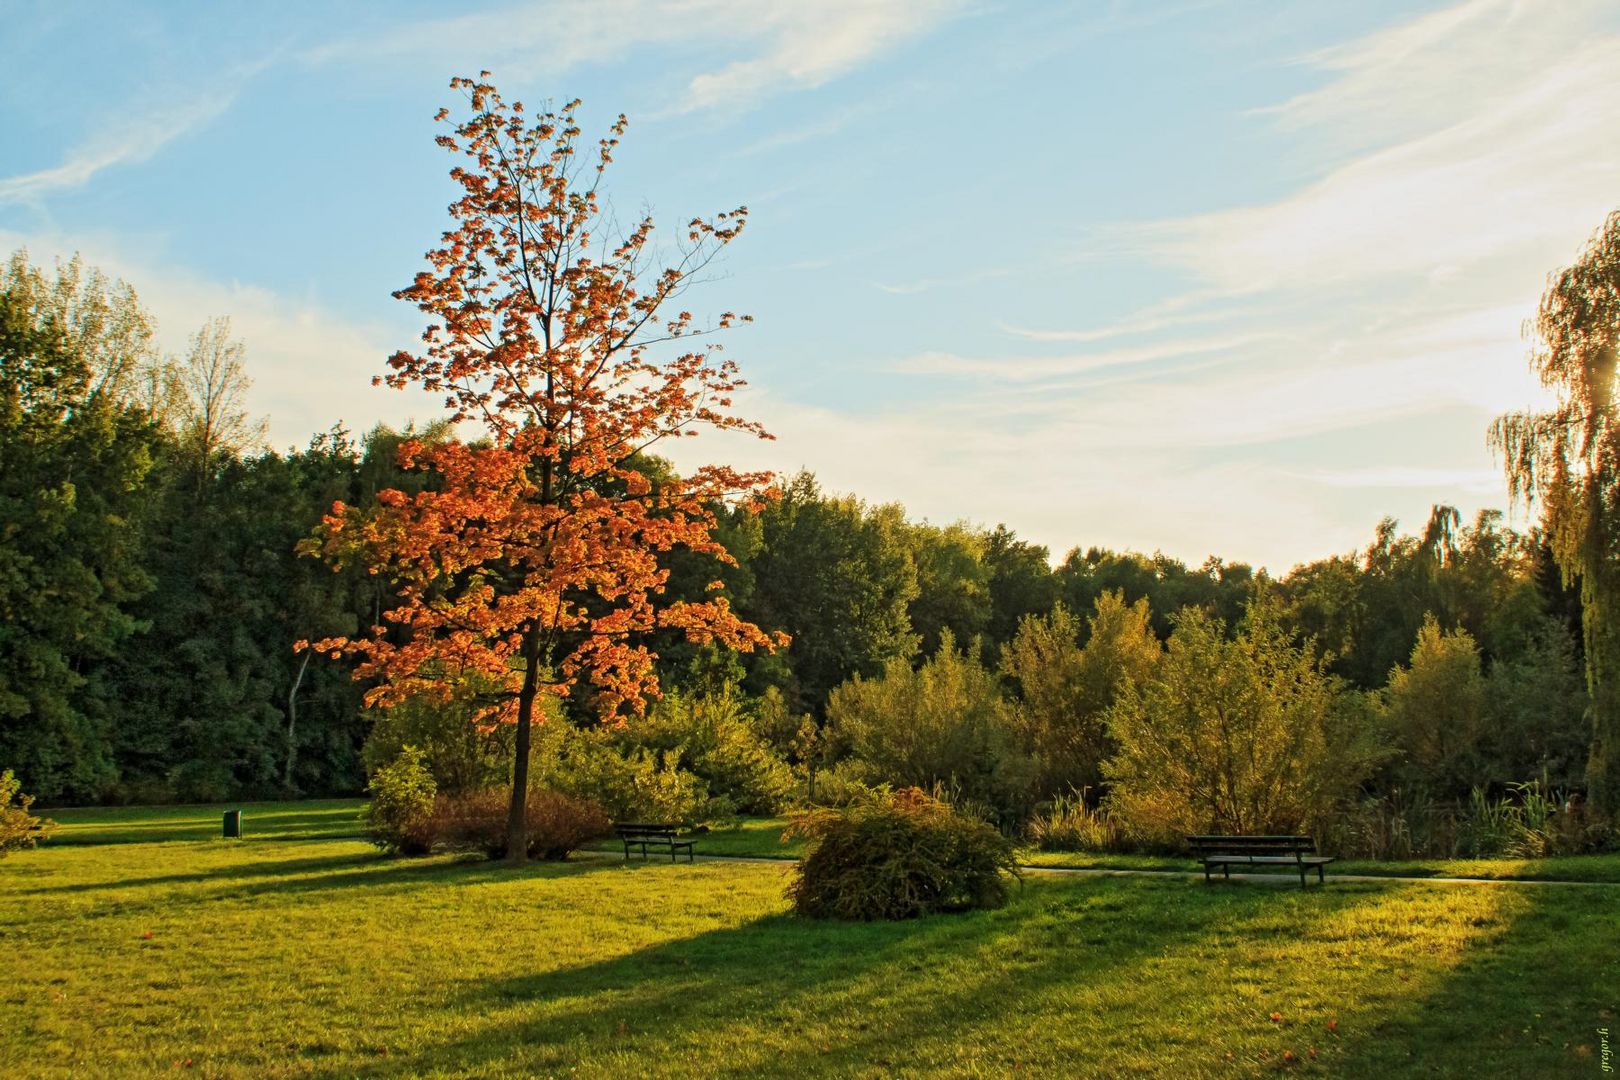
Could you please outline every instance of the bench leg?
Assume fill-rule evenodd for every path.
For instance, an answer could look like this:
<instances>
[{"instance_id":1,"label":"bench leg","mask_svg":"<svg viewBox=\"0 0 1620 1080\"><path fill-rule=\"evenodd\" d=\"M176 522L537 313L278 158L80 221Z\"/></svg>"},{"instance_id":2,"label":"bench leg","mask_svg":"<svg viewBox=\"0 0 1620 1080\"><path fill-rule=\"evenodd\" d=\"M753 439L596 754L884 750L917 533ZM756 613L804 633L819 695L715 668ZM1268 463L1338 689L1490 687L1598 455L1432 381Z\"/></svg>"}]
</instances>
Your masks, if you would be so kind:
<instances>
[{"instance_id":1,"label":"bench leg","mask_svg":"<svg viewBox=\"0 0 1620 1080\"><path fill-rule=\"evenodd\" d=\"M671 861L672 863L676 862L676 849L674 844L672 841L669 846L669 850Z\"/></svg>"},{"instance_id":2,"label":"bench leg","mask_svg":"<svg viewBox=\"0 0 1620 1080\"><path fill-rule=\"evenodd\" d=\"M1223 873L1226 880L1230 881L1230 864L1223 864Z\"/></svg>"},{"instance_id":3,"label":"bench leg","mask_svg":"<svg viewBox=\"0 0 1620 1080\"><path fill-rule=\"evenodd\" d=\"M1319 884L1325 886L1325 866L1319 865L1317 869L1319 877Z\"/></svg>"}]
</instances>

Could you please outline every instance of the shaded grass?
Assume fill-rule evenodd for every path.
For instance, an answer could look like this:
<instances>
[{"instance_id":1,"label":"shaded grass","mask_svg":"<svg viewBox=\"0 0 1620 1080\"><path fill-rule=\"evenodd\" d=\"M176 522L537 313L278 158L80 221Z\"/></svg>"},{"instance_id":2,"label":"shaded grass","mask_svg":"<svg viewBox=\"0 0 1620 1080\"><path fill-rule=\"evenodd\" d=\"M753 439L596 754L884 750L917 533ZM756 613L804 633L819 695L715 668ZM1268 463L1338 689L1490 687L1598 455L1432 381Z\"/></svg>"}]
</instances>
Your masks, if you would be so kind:
<instances>
[{"instance_id":1,"label":"shaded grass","mask_svg":"<svg viewBox=\"0 0 1620 1080\"><path fill-rule=\"evenodd\" d=\"M1534 880L1620 883L1620 854L1605 854L1529 859L1475 859L1384 861L1344 859L1329 865L1327 873L1396 877L1429 878L1448 877L1493 880ZM1200 863L1186 856L1123 855L1022 850L1018 859L1025 865L1059 868L1098 869L1168 870L1187 871L1200 869Z\"/></svg>"},{"instance_id":2,"label":"shaded grass","mask_svg":"<svg viewBox=\"0 0 1620 1080\"><path fill-rule=\"evenodd\" d=\"M300 802L258 802L204 805L105 808L101 807L61 808L36 812L57 822L60 827L50 843L71 845L205 840L222 838L222 814L227 810L242 809L244 840L272 839L277 840L359 838L363 835L361 812L367 803L359 798Z\"/></svg>"},{"instance_id":3,"label":"shaded grass","mask_svg":"<svg viewBox=\"0 0 1620 1080\"><path fill-rule=\"evenodd\" d=\"M154 827L144 812L98 811L106 843L44 847L0 863L0 950L16 974L0 986L0 1076L149 1076L190 1060L195 1074L225 1077L546 1076L1127 1076L1254 1076L1280 1069L1321 1076L1480 1075L1536 1078L1596 1071L1596 1031L1613 1013L1620 972L1612 941L1620 890L1481 889L1406 883L1330 885L1325 891L1194 884L1179 878L1030 879L1004 910L868 926L809 922L786 915L784 866L754 863L628 864L600 855L517 871L474 859L390 860L359 841L259 837L256 841L116 842ZM287 838L320 830L331 805L317 803L304 830L296 806L279 807ZM757 843L771 825L736 833Z\"/></svg>"}]
</instances>

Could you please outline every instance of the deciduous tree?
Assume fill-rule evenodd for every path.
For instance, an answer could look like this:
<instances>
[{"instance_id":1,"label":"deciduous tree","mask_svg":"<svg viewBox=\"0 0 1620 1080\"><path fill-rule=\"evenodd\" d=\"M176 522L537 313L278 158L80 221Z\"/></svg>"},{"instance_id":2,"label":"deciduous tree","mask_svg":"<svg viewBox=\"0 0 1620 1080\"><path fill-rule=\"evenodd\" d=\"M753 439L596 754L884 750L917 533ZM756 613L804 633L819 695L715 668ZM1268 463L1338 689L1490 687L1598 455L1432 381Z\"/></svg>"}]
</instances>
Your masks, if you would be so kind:
<instances>
[{"instance_id":1,"label":"deciduous tree","mask_svg":"<svg viewBox=\"0 0 1620 1080\"><path fill-rule=\"evenodd\" d=\"M1025 617L1013 641L1001 649L1001 668L1017 685L1019 698L1015 713L1017 729L1037 764L1036 796L1044 799L1097 787L1102 779L1102 763L1113 752L1105 717L1123 687L1145 682L1163 652L1152 628L1148 603L1144 598L1129 606L1119 591L1101 594L1089 622L1089 634L1083 648L1077 644L1082 624L1061 602L1048 614Z\"/></svg>"},{"instance_id":2,"label":"deciduous tree","mask_svg":"<svg viewBox=\"0 0 1620 1080\"><path fill-rule=\"evenodd\" d=\"M0 760L16 765L26 786L42 798L96 798L117 775L106 746L110 707L102 676L105 663L138 627L125 606L152 586L140 563L139 513L146 490L154 432L144 412L129 406L113 391L112 361L97 351L99 320L144 326L132 296L92 275L98 295L90 295L75 261L49 279L18 254L0 273Z\"/></svg>"},{"instance_id":3,"label":"deciduous tree","mask_svg":"<svg viewBox=\"0 0 1620 1080\"><path fill-rule=\"evenodd\" d=\"M1380 743L1355 701L1307 650L1292 644L1278 623L1273 602L1262 597L1253 603L1244 629L1234 640L1226 637L1224 624L1197 608L1184 609L1154 674L1140 685L1126 685L1108 718L1118 751L1104 768L1113 785L1108 801L1122 822L1146 838L1168 842L1198 831L1243 834L1292 832L1321 825L1334 806L1352 794L1383 753Z\"/></svg>"},{"instance_id":4,"label":"deciduous tree","mask_svg":"<svg viewBox=\"0 0 1620 1080\"><path fill-rule=\"evenodd\" d=\"M717 502L759 497L770 477L716 465L654 483L634 463L655 444L715 427L766 436L761 426L732 414L732 396L742 384L736 365L694 340L739 321L731 312L703 324L676 302L744 226L746 209L690 220L667 266L655 267L650 216L615 238L597 190L627 124L622 116L592 148L582 143L576 101L529 116L520 102L506 103L485 74L451 83L465 95L469 111L436 140L466 161L450 171L461 192L449 211L454 223L412 284L396 293L430 317L421 351L394 353L382 382L443 393L450 420L478 426L487 443L402 443L400 462L431 473L432 485L418 492L383 491L373 512L336 504L311 547L340 564L358 560L397 583L398 602L367 635L320 640L315 648L358 656L357 677L376 681L368 701L387 706L421 694L442 698L476 672L495 690L477 710L481 721L516 723L507 859L525 858L529 744L538 699L585 694L604 718L639 712L657 687L652 654L640 638L663 627L741 650L772 646L774 639L737 617L723 598L658 604L667 575L658 554L679 547L728 559L711 535Z\"/></svg>"},{"instance_id":5,"label":"deciduous tree","mask_svg":"<svg viewBox=\"0 0 1620 1080\"><path fill-rule=\"evenodd\" d=\"M1551 548L1566 581L1580 581L1592 732L1588 770L1591 804L1611 817L1620 814L1620 417L1615 399L1620 368L1620 212L1611 213L1572 266L1552 276L1533 325L1530 367L1558 398L1552 411L1510 413L1496 419L1490 430L1490 443L1503 455L1511 495L1543 503Z\"/></svg>"}]
</instances>

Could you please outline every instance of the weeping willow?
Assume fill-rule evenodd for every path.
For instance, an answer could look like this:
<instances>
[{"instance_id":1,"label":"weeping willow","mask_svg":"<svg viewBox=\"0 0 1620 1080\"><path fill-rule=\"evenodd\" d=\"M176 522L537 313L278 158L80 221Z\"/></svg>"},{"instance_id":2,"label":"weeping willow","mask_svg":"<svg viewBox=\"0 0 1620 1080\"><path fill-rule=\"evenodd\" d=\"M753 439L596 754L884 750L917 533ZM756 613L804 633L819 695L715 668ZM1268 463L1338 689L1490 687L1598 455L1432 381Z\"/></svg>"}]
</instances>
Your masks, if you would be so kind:
<instances>
[{"instance_id":1,"label":"weeping willow","mask_svg":"<svg viewBox=\"0 0 1620 1080\"><path fill-rule=\"evenodd\" d=\"M1493 421L1489 443L1503 458L1512 498L1542 506L1552 552L1567 584L1580 582L1592 739L1587 771L1592 806L1612 816L1620 814L1620 417L1616 411L1617 346L1620 342L1620 211L1610 214L1571 266L1551 276L1530 331L1530 367L1557 398L1553 411L1508 413Z\"/></svg>"}]
</instances>

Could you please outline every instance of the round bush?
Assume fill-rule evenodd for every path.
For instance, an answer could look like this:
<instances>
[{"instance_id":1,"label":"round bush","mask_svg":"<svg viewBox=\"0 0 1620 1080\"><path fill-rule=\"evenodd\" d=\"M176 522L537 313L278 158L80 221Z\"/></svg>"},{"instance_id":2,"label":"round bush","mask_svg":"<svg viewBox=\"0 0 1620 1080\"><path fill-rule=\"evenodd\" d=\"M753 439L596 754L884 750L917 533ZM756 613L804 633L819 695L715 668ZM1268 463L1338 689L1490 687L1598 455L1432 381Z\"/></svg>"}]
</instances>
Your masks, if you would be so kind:
<instances>
[{"instance_id":1,"label":"round bush","mask_svg":"<svg viewBox=\"0 0 1620 1080\"><path fill-rule=\"evenodd\" d=\"M387 851L408 855L425 855L431 850L434 840L433 823L436 789L433 777L426 764L424 752L413 746L405 746L395 759L377 770L368 787L372 798L366 812L366 828L373 842Z\"/></svg>"},{"instance_id":2,"label":"round bush","mask_svg":"<svg viewBox=\"0 0 1620 1080\"><path fill-rule=\"evenodd\" d=\"M841 810L822 810L797 817L789 832L809 838L808 855L800 862L788 893L799 915L853 920L904 919L937 912L1001 906L1017 873L1011 843L992 826L957 814L946 804L912 788L864 800Z\"/></svg>"},{"instance_id":3,"label":"round bush","mask_svg":"<svg viewBox=\"0 0 1620 1080\"><path fill-rule=\"evenodd\" d=\"M612 825L607 813L597 802L554 791L532 788L527 792L527 856L545 860L561 860L588 842L612 833ZM433 810L434 834L445 848L482 851L493 859L505 856L511 795L506 789L488 789L463 795L438 797Z\"/></svg>"}]
</instances>

